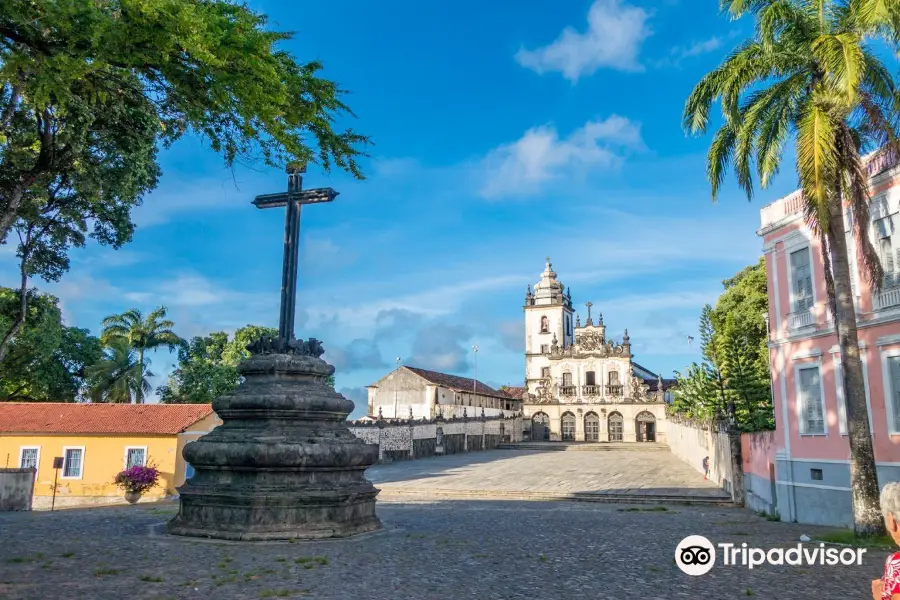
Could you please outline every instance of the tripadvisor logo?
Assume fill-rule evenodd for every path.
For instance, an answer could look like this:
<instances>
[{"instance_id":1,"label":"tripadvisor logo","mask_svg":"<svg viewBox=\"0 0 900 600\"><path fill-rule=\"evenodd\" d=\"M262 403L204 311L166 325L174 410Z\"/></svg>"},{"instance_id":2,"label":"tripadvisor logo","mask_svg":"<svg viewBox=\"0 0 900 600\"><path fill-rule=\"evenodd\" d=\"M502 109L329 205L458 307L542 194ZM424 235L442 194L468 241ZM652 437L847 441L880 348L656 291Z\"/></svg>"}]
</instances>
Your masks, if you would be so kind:
<instances>
[{"instance_id":1,"label":"tripadvisor logo","mask_svg":"<svg viewBox=\"0 0 900 600\"><path fill-rule=\"evenodd\" d=\"M685 538L676 547L675 562L682 571L688 575L697 576L705 574L711 570L715 563L718 548L724 566L744 566L750 569L764 565L804 565L811 566L862 565L862 557L867 551L863 548L841 548L827 547L822 542L817 547L800 544L789 548L774 548L766 550L761 548L749 547L747 543L737 545L733 543L719 543L715 545L708 539L702 536L693 535Z\"/></svg>"}]
</instances>

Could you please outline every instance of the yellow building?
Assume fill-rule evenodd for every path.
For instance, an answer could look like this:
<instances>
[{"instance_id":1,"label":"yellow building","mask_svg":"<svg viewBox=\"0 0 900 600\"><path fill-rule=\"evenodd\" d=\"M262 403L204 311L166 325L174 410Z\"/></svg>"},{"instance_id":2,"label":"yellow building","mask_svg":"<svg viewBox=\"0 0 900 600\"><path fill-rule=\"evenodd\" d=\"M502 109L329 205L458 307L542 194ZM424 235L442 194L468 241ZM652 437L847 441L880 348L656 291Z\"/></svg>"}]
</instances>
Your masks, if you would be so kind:
<instances>
[{"instance_id":1,"label":"yellow building","mask_svg":"<svg viewBox=\"0 0 900 600\"><path fill-rule=\"evenodd\" d=\"M152 465L160 471L160 483L145 494L142 500L156 500L173 495L193 469L184 461L181 451L185 444L209 432L220 422L209 404L200 405L44 403L0 403L0 465L5 467L36 468L33 509L49 508L57 475L56 507L60 507L124 502L123 491L113 483L116 474L132 465ZM52 466L56 457L63 459L58 475Z\"/></svg>"}]
</instances>

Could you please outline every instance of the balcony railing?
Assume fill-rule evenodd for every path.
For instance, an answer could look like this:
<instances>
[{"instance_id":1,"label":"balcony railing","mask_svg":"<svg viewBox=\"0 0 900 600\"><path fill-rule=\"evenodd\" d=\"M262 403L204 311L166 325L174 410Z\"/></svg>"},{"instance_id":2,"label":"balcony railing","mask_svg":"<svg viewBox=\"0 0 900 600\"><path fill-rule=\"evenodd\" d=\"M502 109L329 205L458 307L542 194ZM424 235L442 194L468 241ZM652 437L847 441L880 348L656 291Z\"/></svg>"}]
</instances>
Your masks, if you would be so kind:
<instances>
[{"instance_id":1,"label":"balcony railing","mask_svg":"<svg viewBox=\"0 0 900 600\"><path fill-rule=\"evenodd\" d=\"M800 311L788 314L789 319L788 322L789 329L794 330L813 325L815 324L814 314L811 309L805 309Z\"/></svg>"},{"instance_id":2,"label":"balcony railing","mask_svg":"<svg viewBox=\"0 0 900 600\"><path fill-rule=\"evenodd\" d=\"M894 287L884 288L881 292L873 296L873 308L876 310L881 310L900 306L900 286L896 286Z\"/></svg>"},{"instance_id":3,"label":"balcony railing","mask_svg":"<svg viewBox=\"0 0 900 600\"><path fill-rule=\"evenodd\" d=\"M582 388L582 394L585 396L596 396L600 395L601 391L601 386L593 385L584 385Z\"/></svg>"},{"instance_id":4,"label":"balcony railing","mask_svg":"<svg viewBox=\"0 0 900 600\"><path fill-rule=\"evenodd\" d=\"M560 387L560 394L563 396L575 396L577 393L577 387L573 385L564 385Z\"/></svg>"},{"instance_id":5,"label":"balcony railing","mask_svg":"<svg viewBox=\"0 0 900 600\"><path fill-rule=\"evenodd\" d=\"M619 397L623 396L624 392L624 385L606 385L606 396Z\"/></svg>"}]
</instances>

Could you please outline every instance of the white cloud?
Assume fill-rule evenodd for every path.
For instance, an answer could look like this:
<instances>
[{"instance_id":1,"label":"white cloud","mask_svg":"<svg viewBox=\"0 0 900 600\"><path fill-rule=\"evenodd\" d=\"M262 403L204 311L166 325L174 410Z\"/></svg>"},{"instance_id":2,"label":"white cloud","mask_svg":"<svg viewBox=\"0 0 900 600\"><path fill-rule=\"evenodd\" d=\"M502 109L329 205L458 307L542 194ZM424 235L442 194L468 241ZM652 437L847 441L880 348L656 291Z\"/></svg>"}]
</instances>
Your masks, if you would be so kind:
<instances>
[{"instance_id":1,"label":"white cloud","mask_svg":"<svg viewBox=\"0 0 900 600\"><path fill-rule=\"evenodd\" d=\"M570 27L565 29L552 44L535 50L520 49L515 57L519 64L540 74L559 71L568 79L575 82L583 75L589 75L603 67L626 71L639 71L643 69L638 59L641 43L652 33L647 24L649 13L641 8L629 5L617 0L596 0L588 10L588 30L581 33Z\"/></svg>"},{"instance_id":2,"label":"white cloud","mask_svg":"<svg viewBox=\"0 0 900 600\"><path fill-rule=\"evenodd\" d=\"M673 47L665 58L653 62L654 66L660 68L676 66L680 65L682 61L718 50L723 44L723 39L718 36L714 36L708 39L694 42L688 45L681 45Z\"/></svg>"},{"instance_id":3,"label":"white cloud","mask_svg":"<svg viewBox=\"0 0 900 600\"><path fill-rule=\"evenodd\" d=\"M622 161L625 153L630 150L640 150L644 148L639 124L621 116L613 115L603 120L590 121L563 140L551 124L529 129L518 141L503 145L491 151L485 158L482 165L485 179L480 191L481 195L487 198L518 195L533 195L542 191L544 185L554 180L573 175L588 168L608 169L617 167Z\"/></svg>"}]
</instances>

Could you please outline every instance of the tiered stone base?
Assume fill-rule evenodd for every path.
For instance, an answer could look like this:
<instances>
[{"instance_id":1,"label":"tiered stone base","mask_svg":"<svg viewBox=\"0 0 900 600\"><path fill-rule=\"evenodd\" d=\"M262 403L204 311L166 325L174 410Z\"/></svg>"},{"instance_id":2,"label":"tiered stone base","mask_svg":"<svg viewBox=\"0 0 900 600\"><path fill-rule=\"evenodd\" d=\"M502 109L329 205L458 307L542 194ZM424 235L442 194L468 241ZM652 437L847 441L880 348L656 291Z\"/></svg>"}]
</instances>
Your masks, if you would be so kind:
<instances>
[{"instance_id":1,"label":"tiered stone base","mask_svg":"<svg viewBox=\"0 0 900 600\"><path fill-rule=\"evenodd\" d=\"M365 469L377 461L378 447L358 440L344 423L354 404L330 388L324 381L334 368L316 357L279 354L253 355L239 367L246 380L237 390L216 400L212 406L224 423L207 435L185 446L184 457L195 468L195 475L180 488L180 511L167 527L170 534L233 540L271 540L345 537L378 529L382 526L375 513L377 489L364 477Z\"/></svg>"}]
</instances>

